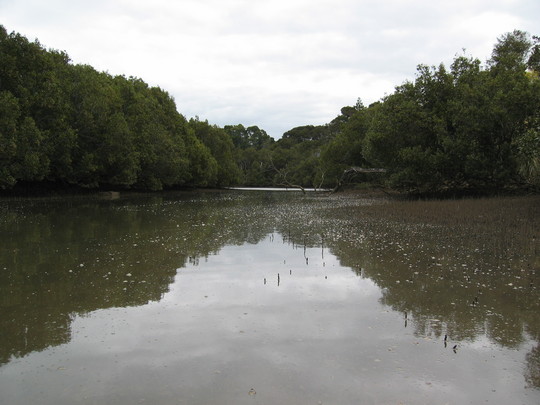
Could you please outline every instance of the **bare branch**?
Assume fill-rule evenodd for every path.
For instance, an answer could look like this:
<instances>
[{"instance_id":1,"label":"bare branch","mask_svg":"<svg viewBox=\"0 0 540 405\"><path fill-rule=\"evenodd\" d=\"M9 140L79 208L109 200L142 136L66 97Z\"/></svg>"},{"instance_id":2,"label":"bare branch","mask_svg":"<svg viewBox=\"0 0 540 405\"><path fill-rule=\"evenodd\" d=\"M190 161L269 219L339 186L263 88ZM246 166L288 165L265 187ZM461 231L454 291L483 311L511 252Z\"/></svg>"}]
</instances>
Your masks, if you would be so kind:
<instances>
[{"instance_id":1,"label":"bare branch","mask_svg":"<svg viewBox=\"0 0 540 405\"><path fill-rule=\"evenodd\" d=\"M304 194L306 193L305 188L300 185L293 184L288 181L287 178L287 171L278 169L277 168L274 163L272 158L270 158L270 162L274 170L278 175L281 181L282 182L277 184L277 185L286 187L287 188L297 188L301 189Z\"/></svg>"}]
</instances>

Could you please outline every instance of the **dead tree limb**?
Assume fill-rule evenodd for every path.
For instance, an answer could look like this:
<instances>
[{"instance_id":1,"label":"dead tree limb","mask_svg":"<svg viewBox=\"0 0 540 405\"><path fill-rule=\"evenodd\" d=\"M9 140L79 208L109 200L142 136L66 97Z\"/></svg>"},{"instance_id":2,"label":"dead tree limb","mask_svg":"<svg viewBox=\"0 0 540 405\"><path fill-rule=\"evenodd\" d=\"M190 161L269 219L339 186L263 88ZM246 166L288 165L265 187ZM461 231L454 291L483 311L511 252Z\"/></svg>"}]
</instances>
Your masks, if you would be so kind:
<instances>
[{"instance_id":1,"label":"dead tree limb","mask_svg":"<svg viewBox=\"0 0 540 405\"><path fill-rule=\"evenodd\" d=\"M293 184L287 180L288 171L278 169L275 165L272 159L270 159L271 166L278 175L281 183L277 183L278 186L282 186L286 188L296 188L300 189L305 195L306 192L303 186L299 185Z\"/></svg>"},{"instance_id":2,"label":"dead tree limb","mask_svg":"<svg viewBox=\"0 0 540 405\"><path fill-rule=\"evenodd\" d=\"M321 180L318 187L317 186L315 183L314 186L315 191L318 191L316 190L321 189L324 182L324 181L326 170L323 170L321 174Z\"/></svg>"},{"instance_id":3,"label":"dead tree limb","mask_svg":"<svg viewBox=\"0 0 540 405\"><path fill-rule=\"evenodd\" d=\"M348 178L355 175L359 173L386 173L387 170L383 168L367 168L355 167L351 167L344 170L341 176L332 192L337 192L344 184Z\"/></svg>"}]
</instances>

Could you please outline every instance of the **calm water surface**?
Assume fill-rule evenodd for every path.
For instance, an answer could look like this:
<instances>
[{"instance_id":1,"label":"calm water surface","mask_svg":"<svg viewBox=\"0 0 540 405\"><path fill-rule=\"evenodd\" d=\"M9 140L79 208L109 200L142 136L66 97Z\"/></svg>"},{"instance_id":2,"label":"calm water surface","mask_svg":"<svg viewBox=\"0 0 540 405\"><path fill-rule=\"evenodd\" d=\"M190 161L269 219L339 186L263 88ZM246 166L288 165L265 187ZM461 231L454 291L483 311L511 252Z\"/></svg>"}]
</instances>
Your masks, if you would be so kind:
<instances>
[{"instance_id":1,"label":"calm water surface","mask_svg":"<svg viewBox=\"0 0 540 405\"><path fill-rule=\"evenodd\" d=\"M349 196L236 190L227 192L173 193L156 196L123 196L114 200L91 198L0 200L0 404L461 404L539 404L540 396L540 198L524 198L415 202L393 202Z\"/></svg>"}]
</instances>

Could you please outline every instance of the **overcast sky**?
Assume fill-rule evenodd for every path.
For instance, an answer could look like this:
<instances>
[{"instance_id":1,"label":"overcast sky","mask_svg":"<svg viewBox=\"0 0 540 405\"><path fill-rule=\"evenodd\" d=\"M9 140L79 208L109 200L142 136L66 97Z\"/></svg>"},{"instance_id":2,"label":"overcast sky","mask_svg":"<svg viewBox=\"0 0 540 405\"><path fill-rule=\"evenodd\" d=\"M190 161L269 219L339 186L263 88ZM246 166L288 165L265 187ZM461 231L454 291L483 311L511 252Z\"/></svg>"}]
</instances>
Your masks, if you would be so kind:
<instances>
[{"instance_id":1,"label":"overcast sky","mask_svg":"<svg viewBox=\"0 0 540 405\"><path fill-rule=\"evenodd\" d=\"M489 58L493 45L502 34L517 29L540 35L540 0L245 0L0 0L0 23L10 32L15 31L32 40L37 38L44 47L66 51L74 63L88 64L100 71L138 77L153 86L160 86L174 97L179 111L187 118L198 116L220 126L231 124L257 125L276 139L295 126L325 124L338 115L341 107L354 104L359 97L367 105L393 92L395 86L414 78L417 64L437 65L442 62L448 66L456 54L466 53L485 61Z\"/></svg>"}]
</instances>

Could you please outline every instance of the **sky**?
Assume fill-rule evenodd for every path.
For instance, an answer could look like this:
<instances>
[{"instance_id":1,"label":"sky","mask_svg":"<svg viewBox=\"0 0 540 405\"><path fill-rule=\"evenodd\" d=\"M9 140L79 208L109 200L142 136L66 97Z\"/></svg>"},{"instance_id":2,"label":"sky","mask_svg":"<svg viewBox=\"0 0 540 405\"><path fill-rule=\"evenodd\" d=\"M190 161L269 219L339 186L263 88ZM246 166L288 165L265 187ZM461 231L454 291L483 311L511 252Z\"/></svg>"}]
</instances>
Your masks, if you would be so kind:
<instances>
[{"instance_id":1,"label":"sky","mask_svg":"<svg viewBox=\"0 0 540 405\"><path fill-rule=\"evenodd\" d=\"M32 41L36 39L46 48L65 51L75 64L87 64L110 74L138 77L152 86L158 86L173 95L179 112L187 118L196 117L219 126L241 124L247 126L256 125L278 140L284 132L298 126L326 124L337 116L343 106L354 105L359 97L366 106L393 92L396 86L415 78L417 64L450 66L455 56L464 54L485 61L489 59L494 43L505 33L518 29L540 36L540 1L536 0L243 0L0 0L0 23L7 31L20 33Z\"/></svg>"}]
</instances>

